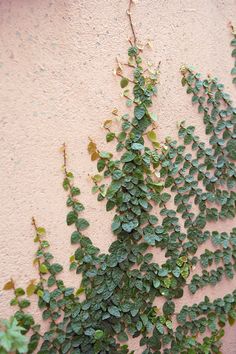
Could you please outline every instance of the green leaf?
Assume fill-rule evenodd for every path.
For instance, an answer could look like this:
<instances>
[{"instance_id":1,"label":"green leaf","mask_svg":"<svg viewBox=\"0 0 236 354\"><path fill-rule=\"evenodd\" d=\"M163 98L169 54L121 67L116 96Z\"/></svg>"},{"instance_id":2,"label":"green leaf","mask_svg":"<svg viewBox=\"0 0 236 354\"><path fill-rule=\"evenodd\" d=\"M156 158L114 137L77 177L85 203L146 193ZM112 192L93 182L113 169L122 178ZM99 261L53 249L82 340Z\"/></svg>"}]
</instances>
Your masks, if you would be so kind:
<instances>
[{"instance_id":1,"label":"green leaf","mask_svg":"<svg viewBox=\"0 0 236 354\"><path fill-rule=\"evenodd\" d=\"M160 277L166 277L168 274L168 269L164 268L160 268L162 269L159 269L158 274Z\"/></svg>"},{"instance_id":2,"label":"green leaf","mask_svg":"<svg viewBox=\"0 0 236 354\"><path fill-rule=\"evenodd\" d=\"M167 202L170 200L171 196L171 195L167 193L163 193L162 192L161 197L162 202L166 203Z\"/></svg>"},{"instance_id":3,"label":"green leaf","mask_svg":"<svg viewBox=\"0 0 236 354\"><path fill-rule=\"evenodd\" d=\"M51 265L50 268L50 273L53 274L53 275L58 273L62 271L63 269L63 268L59 263L55 263Z\"/></svg>"},{"instance_id":4,"label":"green leaf","mask_svg":"<svg viewBox=\"0 0 236 354\"><path fill-rule=\"evenodd\" d=\"M157 322L156 327L157 329L160 334L164 334L164 328L163 324L162 324L159 322Z\"/></svg>"},{"instance_id":5,"label":"green leaf","mask_svg":"<svg viewBox=\"0 0 236 354\"><path fill-rule=\"evenodd\" d=\"M131 146L132 149L135 150L140 150L144 149L144 145L143 145L139 143L133 143Z\"/></svg>"},{"instance_id":6,"label":"green leaf","mask_svg":"<svg viewBox=\"0 0 236 354\"><path fill-rule=\"evenodd\" d=\"M118 217L114 219L112 223L112 230L113 232L117 230L121 225L120 219Z\"/></svg>"},{"instance_id":7,"label":"green leaf","mask_svg":"<svg viewBox=\"0 0 236 354\"><path fill-rule=\"evenodd\" d=\"M99 340L104 336L104 332L101 330L96 330L94 334L94 338L97 340Z\"/></svg>"},{"instance_id":8,"label":"green leaf","mask_svg":"<svg viewBox=\"0 0 236 354\"><path fill-rule=\"evenodd\" d=\"M147 244L151 246L155 246L157 240L158 241L160 240L158 236L155 234L147 233L144 235L144 239L146 243L147 241Z\"/></svg>"},{"instance_id":9,"label":"green leaf","mask_svg":"<svg viewBox=\"0 0 236 354\"><path fill-rule=\"evenodd\" d=\"M192 136L190 134L186 134L184 138L184 144L187 145L191 143L192 141Z\"/></svg>"},{"instance_id":10,"label":"green leaf","mask_svg":"<svg viewBox=\"0 0 236 354\"><path fill-rule=\"evenodd\" d=\"M131 57L133 57L137 55L138 53L138 48L135 46L133 46L129 48L128 51L128 55Z\"/></svg>"},{"instance_id":11,"label":"green leaf","mask_svg":"<svg viewBox=\"0 0 236 354\"><path fill-rule=\"evenodd\" d=\"M182 266L180 270L181 274L184 279L187 279L189 275L189 266L186 264L183 265L185 266Z\"/></svg>"},{"instance_id":12,"label":"green leaf","mask_svg":"<svg viewBox=\"0 0 236 354\"><path fill-rule=\"evenodd\" d=\"M97 168L98 172L102 172L104 170L106 163L104 159L99 159L97 163Z\"/></svg>"},{"instance_id":13,"label":"green leaf","mask_svg":"<svg viewBox=\"0 0 236 354\"><path fill-rule=\"evenodd\" d=\"M64 294L66 296L70 296L70 295L74 294L74 288L72 287L68 288L66 288Z\"/></svg>"},{"instance_id":14,"label":"green leaf","mask_svg":"<svg viewBox=\"0 0 236 354\"><path fill-rule=\"evenodd\" d=\"M118 139L119 142L124 142L126 138L126 133L125 132L121 132L120 134L119 132ZM130 122L126 122L127 124Z\"/></svg>"},{"instance_id":15,"label":"green leaf","mask_svg":"<svg viewBox=\"0 0 236 354\"><path fill-rule=\"evenodd\" d=\"M40 273L44 274L48 273L48 269L46 265L45 264L41 264L39 268Z\"/></svg>"},{"instance_id":16,"label":"green leaf","mask_svg":"<svg viewBox=\"0 0 236 354\"><path fill-rule=\"evenodd\" d=\"M50 295L49 291L45 290L43 294L42 299L47 303L51 302L50 301Z\"/></svg>"},{"instance_id":17,"label":"green leaf","mask_svg":"<svg viewBox=\"0 0 236 354\"><path fill-rule=\"evenodd\" d=\"M145 107L141 106L136 106L134 110L134 114L137 119L140 120L143 118L146 112L146 111Z\"/></svg>"},{"instance_id":18,"label":"green leaf","mask_svg":"<svg viewBox=\"0 0 236 354\"><path fill-rule=\"evenodd\" d=\"M123 154L121 158L121 162L125 163L130 162L134 160L136 156L137 155L131 152L127 151L127 152Z\"/></svg>"},{"instance_id":19,"label":"green leaf","mask_svg":"<svg viewBox=\"0 0 236 354\"><path fill-rule=\"evenodd\" d=\"M226 147L227 152L228 150L229 156L230 158L234 160L236 160L236 139L232 139L228 140Z\"/></svg>"},{"instance_id":20,"label":"green leaf","mask_svg":"<svg viewBox=\"0 0 236 354\"><path fill-rule=\"evenodd\" d=\"M62 354L64 354L68 353L71 347L71 341L67 341L65 342L64 342L61 348L62 352Z\"/></svg>"},{"instance_id":21,"label":"green leaf","mask_svg":"<svg viewBox=\"0 0 236 354\"><path fill-rule=\"evenodd\" d=\"M158 222L158 218L154 215L150 215L149 218L149 223L153 225L157 223Z\"/></svg>"},{"instance_id":22,"label":"green leaf","mask_svg":"<svg viewBox=\"0 0 236 354\"><path fill-rule=\"evenodd\" d=\"M157 121L158 119L158 118L157 114L152 112L151 114L150 112L150 116L153 121Z\"/></svg>"},{"instance_id":23,"label":"green leaf","mask_svg":"<svg viewBox=\"0 0 236 354\"><path fill-rule=\"evenodd\" d=\"M78 216L76 215L78 214L73 211L70 211L67 215L67 220L66 218L67 224L68 225L72 225L76 221Z\"/></svg>"},{"instance_id":24,"label":"green leaf","mask_svg":"<svg viewBox=\"0 0 236 354\"><path fill-rule=\"evenodd\" d=\"M192 102L195 103L197 103L199 99L199 97L194 95L192 98Z\"/></svg>"},{"instance_id":25,"label":"green leaf","mask_svg":"<svg viewBox=\"0 0 236 354\"><path fill-rule=\"evenodd\" d=\"M231 71L231 75L236 75L236 67L233 67Z\"/></svg>"},{"instance_id":26,"label":"green leaf","mask_svg":"<svg viewBox=\"0 0 236 354\"><path fill-rule=\"evenodd\" d=\"M128 337L126 333L123 331L119 333L117 337L120 342L123 342L128 341Z\"/></svg>"},{"instance_id":27,"label":"green leaf","mask_svg":"<svg viewBox=\"0 0 236 354\"><path fill-rule=\"evenodd\" d=\"M166 301L163 306L163 312L165 316L169 316L174 314L175 310L175 303L172 301Z\"/></svg>"},{"instance_id":28,"label":"green leaf","mask_svg":"<svg viewBox=\"0 0 236 354\"><path fill-rule=\"evenodd\" d=\"M102 152L99 153L99 156L104 159L109 159L107 160L111 159L112 155L111 153L102 151Z\"/></svg>"},{"instance_id":29,"label":"green leaf","mask_svg":"<svg viewBox=\"0 0 236 354\"><path fill-rule=\"evenodd\" d=\"M26 299L24 299L20 301L19 300L18 304L21 309L22 309L26 308L30 306L30 301Z\"/></svg>"},{"instance_id":30,"label":"green leaf","mask_svg":"<svg viewBox=\"0 0 236 354\"><path fill-rule=\"evenodd\" d=\"M129 107L133 104L133 100L129 99L127 99L126 103L127 107Z\"/></svg>"},{"instance_id":31,"label":"green leaf","mask_svg":"<svg viewBox=\"0 0 236 354\"><path fill-rule=\"evenodd\" d=\"M172 272L174 276L178 278L180 275L180 268L178 267L176 267Z\"/></svg>"},{"instance_id":32,"label":"green leaf","mask_svg":"<svg viewBox=\"0 0 236 354\"><path fill-rule=\"evenodd\" d=\"M167 320L166 323L167 328L172 329L173 329L173 325L171 321L169 320Z\"/></svg>"},{"instance_id":33,"label":"green leaf","mask_svg":"<svg viewBox=\"0 0 236 354\"><path fill-rule=\"evenodd\" d=\"M122 229L125 231L129 233L138 226L138 221L131 221L127 223L122 223Z\"/></svg>"},{"instance_id":34,"label":"green leaf","mask_svg":"<svg viewBox=\"0 0 236 354\"><path fill-rule=\"evenodd\" d=\"M50 318L51 316L51 311L49 310L44 310L44 313L43 311L42 316L43 320L46 320Z\"/></svg>"},{"instance_id":35,"label":"green leaf","mask_svg":"<svg viewBox=\"0 0 236 354\"><path fill-rule=\"evenodd\" d=\"M54 285L55 285L56 281L56 279L52 274L48 279L48 286L50 287Z\"/></svg>"},{"instance_id":36,"label":"green leaf","mask_svg":"<svg viewBox=\"0 0 236 354\"><path fill-rule=\"evenodd\" d=\"M117 170L113 171L112 175L114 180L118 180L123 176L123 172L120 170Z\"/></svg>"},{"instance_id":37,"label":"green leaf","mask_svg":"<svg viewBox=\"0 0 236 354\"><path fill-rule=\"evenodd\" d=\"M115 136L115 133L111 132L108 132L106 136L106 141L108 142L112 142L110 141L114 140Z\"/></svg>"},{"instance_id":38,"label":"green leaf","mask_svg":"<svg viewBox=\"0 0 236 354\"><path fill-rule=\"evenodd\" d=\"M25 292L23 288L16 288L15 291L15 295L17 296L21 296L25 294Z\"/></svg>"},{"instance_id":39,"label":"green leaf","mask_svg":"<svg viewBox=\"0 0 236 354\"><path fill-rule=\"evenodd\" d=\"M82 218L78 218L76 222L76 226L78 230L84 230L89 227L89 223L86 219Z\"/></svg>"},{"instance_id":40,"label":"green leaf","mask_svg":"<svg viewBox=\"0 0 236 354\"><path fill-rule=\"evenodd\" d=\"M232 46L236 46L236 38L234 38L233 40L232 38L231 44Z\"/></svg>"},{"instance_id":41,"label":"green leaf","mask_svg":"<svg viewBox=\"0 0 236 354\"><path fill-rule=\"evenodd\" d=\"M74 231L71 236L71 244L74 244L79 243L81 236L81 235L78 231Z\"/></svg>"},{"instance_id":42,"label":"green leaf","mask_svg":"<svg viewBox=\"0 0 236 354\"><path fill-rule=\"evenodd\" d=\"M122 88L124 88L129 84L129 80L127 78L123 77L120 82L121 89Z\"/></svg>"},{"instance_id":43,"label":"green leaf","mask_svg":"<svg viewBox=\"0 0 236 354\"><path fill-rule=\"evenodd\" d=\"M72 196L76 196L80 194L80 189L77 187L72 187L71 190L71 194Z\"/></svg>"},{"instance_id":44,"label":"green leaf","mask_svg":"<svg viewBox=\"0 0 236 354\"><path fill-rule=\"evenodd\" d=\"M154 278L153 283L154 288L159 288L160 284L161 284L159 279L155 279Z\"/></svg>"},{"instance_id":45,"label":"green leaf","mask_svg":"<svg viewBox=\"0 0 236 354\"><path fill-rule=\"evenodd\" d=\"M78 202L74 202L73 205L74 203L73 207L76 212L80 212L84 210L84 207L82 203Z\"/></svg>"},{"instance_id":46,"label":"green leaf","mask_svg":"<svg viewBox=\"0 0 236 354\"><path fill-rule=\"evenodd\" d=\"M108 312L113 316L118 318L122 316L121 315L119 308L116 306L111 306L109 307L108 308Z\"/></svg>"}]
</instances>

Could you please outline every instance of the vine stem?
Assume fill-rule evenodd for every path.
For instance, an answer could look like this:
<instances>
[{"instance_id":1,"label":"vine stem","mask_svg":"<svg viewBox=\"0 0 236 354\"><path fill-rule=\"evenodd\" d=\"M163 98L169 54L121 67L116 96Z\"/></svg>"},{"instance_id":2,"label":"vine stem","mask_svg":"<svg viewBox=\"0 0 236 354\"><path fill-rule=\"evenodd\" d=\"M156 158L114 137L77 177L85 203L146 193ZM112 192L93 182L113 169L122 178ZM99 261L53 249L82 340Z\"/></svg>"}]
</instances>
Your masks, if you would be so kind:
<instances>
[{"instance_id":1,"label":"vine stem","mask_svg":"<svg viewBox=\"0 0 236 354\"><path fill-rule=\"evenodd\" d=\"M37 227L38 229L35 218L33 216L32 219L32 224L34 228L36 236L38 236L38 234ZM40 246L42 242L39 236L39 242Z\"/></svg>"},{"instance_id":2,"label":"vine stem","mask_svg":"<svg viewBox=\"0 0 236 354\"><path fill-rule=\"evenodd\" d=\"M127 10L127 14L129 21L131 29L133 36L134 41L134 45L136 45L137 38L135 33L134 26L132 20L131 13L131 9L133 1L134 0L129 0L129 6Z\"/></svg>"},{"instance_id":3,"label":"vine stem","mask_svg":"<svg viewBox=\"0 0 236 354\"><path fill-rule=\"evenodd\" d=\"M67 162L66 149L66 145L64 142L62 146L63 158L64 163L63 165L65 176L67 176Z\"/></svg>"},{"instance_id":4,"label":"vine stem","mask_svg":"<svg viewBox=\"0 0 236 354\"><path fill-rule=\"evenodd\" d=\"M36 221L34 217L32 217L32 224L34 228L36 236L36 237L38 236L39 248L41 247L42 243L41 238L40 240L40 235L39 237L38 234ZM40 271L40 269L41 263L39 258L36 258L37 260L38 269L39 273L40 283L43 284L44 279Z\"/></svg>"}]
</instances>

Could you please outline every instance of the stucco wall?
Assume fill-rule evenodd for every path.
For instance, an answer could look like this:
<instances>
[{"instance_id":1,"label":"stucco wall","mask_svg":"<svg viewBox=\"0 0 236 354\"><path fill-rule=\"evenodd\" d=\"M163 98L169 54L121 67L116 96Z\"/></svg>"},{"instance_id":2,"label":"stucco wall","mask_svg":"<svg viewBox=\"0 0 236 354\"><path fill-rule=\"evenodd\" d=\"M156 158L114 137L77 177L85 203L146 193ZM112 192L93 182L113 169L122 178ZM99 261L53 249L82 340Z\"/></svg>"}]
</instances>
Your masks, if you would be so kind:
<instances>
[{"instance_id":1,"label":"stucco wall","mask_svg":"<svg viewBox=\"0 0 236 354\"><path fill-rule=\"evenodd\" d=\"M0 0L0 7L0 106L0 122L1 128L0 145L1 167L0 185L1 195L0 231L1 248L0 267L1 271L0 288L11 276L17 281L17 285L26 285L29 280L38 276L31 264L35 250L31 220L33 214L40 225L45 226L55 259L67 269L72 251L69 240L71 231L65 224L66 207L65 203L66 195L61 186L62 180L60 146L65 140L69 149L69 165L74 172L82 191L81 200L87 208L86 215L92 225L87 233L102 251L106 251L113 238L110 228L113 213L105 213L104 203L98 203L90 192L92 184L88 175L95 173L95 165L89 161L87 150L88 136L93 137L100 147L104 147L104 133L100 126L105 119L109 118L114 107L125 109L120 95L119 80L112 75L116 55L126 59L127 38L130 32L126 16L127 0ZM155 106L159 119L158 137L161 141L166 134L176 138L176 122L185 119L189 123L197 126L197 133L203 136L204 128L200 118L180 83L179 67L184 63L191 64L205 75L209 73L218 76L233 96L234 92L229 73L233 63L229 44L231 37L227 24L236 17L236 0L139 0L133 12L134 22L138 36L142 42L150 38L153 42L153 50L147 50L145 55L155 62L161 61L161 75L158 98ZM179 304L197 302L206 294L213 298L235 289L236 281L225 281L213 288L206 288L195 296L180 300ZM224 340L223 353L236 354L235 328L230 328ZM7 317L12 311L8 304L10 294L0 292L0 317ZM64 279L67 284L79 284L77 277L65 270ZM235 225L234 221L218 224L216 229L229 230ZM136 354L142 353L135 342Z\"/></svg>"}]
</instances>

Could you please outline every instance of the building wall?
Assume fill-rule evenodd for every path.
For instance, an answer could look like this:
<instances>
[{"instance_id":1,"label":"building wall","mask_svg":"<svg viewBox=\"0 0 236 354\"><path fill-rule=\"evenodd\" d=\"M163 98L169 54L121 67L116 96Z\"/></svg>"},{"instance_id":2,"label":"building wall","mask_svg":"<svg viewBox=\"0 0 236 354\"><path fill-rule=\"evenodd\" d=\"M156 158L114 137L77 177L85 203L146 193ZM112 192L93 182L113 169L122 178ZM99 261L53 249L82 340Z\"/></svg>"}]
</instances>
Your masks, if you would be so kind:
<instances>
[{"instance_id":1,"label":"building wall","mask_svg":"<svg viewBox=\"0 0 236 354\"><path fill-rule=\"evenodd\" d=\"M74 173L82 191L81 200L86 206L86 215L91 224L87 234L102 251L106 251L114 238L110 230L112 213L106 213L104 203L98 203L90 191L92 186L90 175L96 172L95 164L90 161L87 151L88 137L92 137L101 149L106 149L102 122L110 117L114 106L124 113L125 107L120 95L119 81L112 73L117 55L125 61L130 30L126 14L128 0L0 0L0 90L1 102L0 122L1 128L0 145L1 165L0 188L1 192L0 235L1 252L0 263L0 289L10 277L14 278L18 286L24 286L32 279L37 278L37 273L32 264L35 247L30 217L35 217L39 225L45 226L55 260L63 264L65 271L63 275L66 284L79 286L79 278L67 271L72 250L70 243L71 229L64 223L67 210L65 205L66 195L62 188L62 157L59 150L64 141L68 146L69 167ZM218 77L225 85L228 92L236 97L229 73L233 64L230 45L231 37L228 22L236 17L236 0L139 0L133 11L133 19L138 37L143 42L151 39L154 49L147 49L144 55L155 63L161 62L161 73L158 97L154 106L159 118L157 134L161 142L166 135L176 137L176 123L184 119L197 127L197 133L204 138L204 127L201 119L181 85L179 69L182 64L191 64L204 75L211 74ZM206 293L212 299L235 289L235 280L231 282L225 280L217 286L205 288L201 293L179 300L179 307L185 303L191 304L201 300ZM235 328L229 328L224 340L223 353L236 354ZM13 313L8 304L10 293L0 292L0 316L5 317ZM235 221L214 224L211 229L229 230L235 225ZM142 353L135 341L136 354ZM40 315L34 303L35 312Z\"/></svg>"}]
</instances>

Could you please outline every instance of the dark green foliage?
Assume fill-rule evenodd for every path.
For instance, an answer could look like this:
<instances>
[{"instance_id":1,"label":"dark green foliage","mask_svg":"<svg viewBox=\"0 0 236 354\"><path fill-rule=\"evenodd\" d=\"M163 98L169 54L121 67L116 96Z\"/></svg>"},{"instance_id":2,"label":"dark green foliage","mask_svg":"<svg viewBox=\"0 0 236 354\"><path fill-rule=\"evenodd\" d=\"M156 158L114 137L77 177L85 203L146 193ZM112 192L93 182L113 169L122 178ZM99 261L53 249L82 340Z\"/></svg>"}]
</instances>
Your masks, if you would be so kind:
<instances>
[{"instance_id":1,"label":"dark green foliage","mask_svg":"<svg viewBox=\"0 0 236 354\"><path fill-rule=\"evenodd\" d=\"M221 337L225 334L222 328L227 323L233 324L236 318L236 291L212 302L207 296L203 301L190 307L186 305L176 314L175 300L182 297L186 287L193 294L205 286L213 286L224 277L232 279L236 268L236 228L229 233L207 230L209 223L235 218L236 209L236 194L234 190L236 179L236 170L234 162L236 158L236 111L229 96L216 78L203 79L189 68L182 68L182 84L192 96L192 103L196 105L205 125L205 131L209 138L207 143L202 142L195 132L195 127L180 123L178 133L179 141L168 138L164 144L158 143L154 129L156 116L151 112L152 100L157 92L158 69L147 70L142 63L141 52L134 43L128 50L129 61L133 75L132 80L122 76L120 86L126 90L128 85L133 85L133 97L128 99L128 107L133 106L133 113L122 115L121 120L121 132L111 132L112 121L105 121L104 126L107 131L106 140L116 142L116 151L123 151L117 161L111 153L98 150L96 144L90 139L88 150L92 160L97 160L98 175L93 176L93 192L98 194L98 200L106 200L106 210L116 210L111 227L116 240L110 245L108 254L103 254L83 232L90 225L80 214L85 208L77 199L81 191L73 185L73 174L67 171L66 151L64 145L64 189L68 192L67 205L70 209L66 221L75 228L71 236L71 245L78 245L70 259L70 269L83 276L81 282L76 288L66 287L59 275L63 266L52 262L52 256L47 250L49 244L44 238L45 230L37 227L34 220L35 241L38 245L35 262L38 266L40 279L38 283L31 282L26 290L27 294L37 294L43 319L48 321L48 329L42 336L38 353L43 354L51 353L132 354L127 345L121 344L131 338L139 337L144 354L175 354L184 353L191 354L220 353ZM30 302L23 298L26 292L9 281L5 286L6 290L14 289L13 305L18 305L20 309L15 315L25 332L33 328L28 353L34 352L40 338L39 327L35 325L32 317L22 311ZM152 261L152 253L165 250L166 261L161 265ZM206 249L199 257L195 256L199 246L208 240L212 242L214 251ZM164 306L159 310L154 304L154 299L164 298ZM198 262L204 270L190 276ZM146 143L146 137L152 145L151 149ZM231 43L235 47L235 37ZM210 265L215 268L207 270Z\"/></svg>"}]
</instances>

